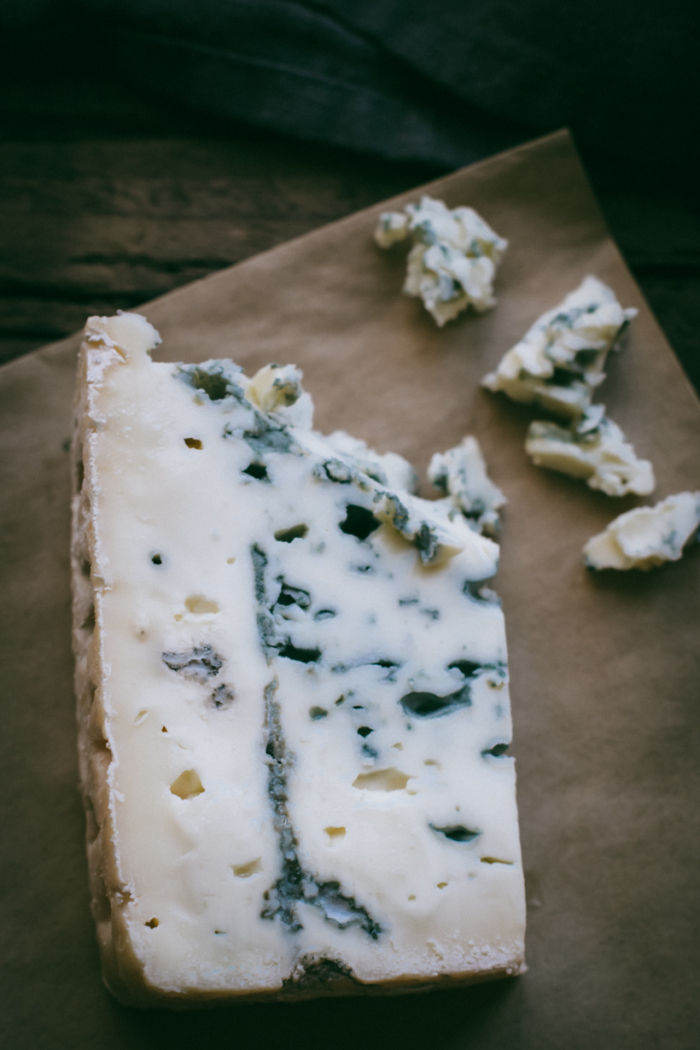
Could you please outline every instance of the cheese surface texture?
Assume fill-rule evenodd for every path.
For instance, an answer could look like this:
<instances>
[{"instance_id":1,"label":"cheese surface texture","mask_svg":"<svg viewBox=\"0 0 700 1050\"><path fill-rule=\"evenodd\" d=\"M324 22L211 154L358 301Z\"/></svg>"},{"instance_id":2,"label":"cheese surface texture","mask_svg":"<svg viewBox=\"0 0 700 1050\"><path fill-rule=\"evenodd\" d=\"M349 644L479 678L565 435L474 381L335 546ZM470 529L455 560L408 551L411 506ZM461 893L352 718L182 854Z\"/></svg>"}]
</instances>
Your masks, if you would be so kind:
<instances>
[{"instance_id":1,"label":"cheese surface texture","mask_svg":"<svg viewBox=\"0 0 700 1050\"><path fill-rule=\"evenodd\" d=\"M91 318L80 357L75 448L76 490L73 505L74 628L82 781L87 813L91 889L106 982L122 1001L141 1004L408 990L518 972L523 962L524 902L516 807L504 624L497 598L483 585L497 569L498 546L472 529L449 497L431 503L412 494L415 475L401 456L380 455L342 432L326 438L311 429L312 406L294 366L268 366L250 380L229 360L193 365L153 363L148 353L159 337L142 317Z\"/></svg>"},{"instance_id":2,"label":"cheese surface texture","mask_svg":"<svg viewBox=\"0 0 700 1050\"><path fill-rule=\"evenodd\" d=\"M620 427L605 416L605 406L593 405L585 411L582 417L566 428L547 422L536 421L529 425L524 448L535 464L585 480L590 488L602 491L611 496L623 496L628 494L647 495L653 491L655 484L653 469L649 461L638 459L632 446L626 439Z\"/></svg>"},{"instance_id":3,"label":"cheese surface texture","mask_svg":"<svg viewBox=\"0 0 700 1050\"><path fill-rule=\"evenodd\" d=\"M520 341L505 354L496 371L484 377L482 385L495 392L502 391L513 400L527 403L534 402L555 414L572 419L578 418L590 406L593 391L605 378L604 368L608 352L616 346L630 321L638 312L633 308L622 309L613 291L594 276L588 276L561 303L538 318Z\"/></svg>"},{"instance_id":4,"label":"cheese surface texture","mask_svg":"<svg viewBox=\"0 0 700 1050\"><path fill-rule=\"evenodd\" d=\"M375 233L375 241L382 248L389 248L406 238L414 242L409 254L404 291L410 296L419 297L440 327L470 306L480 314L495 305L493 284L497 267L508 244L507 240L496 234L477 212L467 207L447 208L443 202L424 195L419 204L410 204L401 212L382 212Z\"/></svg>"},{"instance_id":5,"label":"cheese surface texture","mask_svg":"<svg viewBox=\"0 0 700 1050\"><path fill-rule=\"evenodd\" d=\"M669 561L681 559L685 547L697 539L700 526L700 492L683 492L668 497L652 507L636 508L619 516L601 533L591 538L584 548L584 562L589 569L600 570L610 568L620 570L636 569L647 570Z\"/></svg>"}]
</instances>

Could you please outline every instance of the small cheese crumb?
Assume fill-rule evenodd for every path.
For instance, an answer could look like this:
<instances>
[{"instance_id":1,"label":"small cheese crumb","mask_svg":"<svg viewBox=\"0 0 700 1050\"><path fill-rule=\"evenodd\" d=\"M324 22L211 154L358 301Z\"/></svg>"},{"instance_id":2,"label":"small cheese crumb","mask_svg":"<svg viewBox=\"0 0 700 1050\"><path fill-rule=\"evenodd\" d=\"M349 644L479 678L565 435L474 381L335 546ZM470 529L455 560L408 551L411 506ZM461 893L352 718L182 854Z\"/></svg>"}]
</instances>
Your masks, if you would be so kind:
<instances>
[{"instance_id":1,"label":"small cheese crumb","mask_svg":"<svg viewBox=\"0 0 700 1050\"><path fill-rule=\"evenodd\" d=\"M589 569L599 570L609 568L624 570L635 568L646 571L667 561L679 561L685 547L693 540L697 541L700 522L700 492L684 492L670 496L653 507L636 508L619 516L610 523L605 531L591 538L584 548L584 562Z\"/></svg>"},{"instance_id":2,"label":"small cheese crumb","mask_svg":"<svg viewBox=\"0 0 700 1050\"><path fill-rule=\"evenodd\" d=\"M410 296L422 298L426 308L440 327L471 305L476 312L484 312L495 305L493 286L496 269L508 244L507 240L500 238L473 209L466 207L448 209L443 202L424 195L419 204L408 204L402 213L390 212L382 213L374 236L380 248L388 248L409 237L414 243L409 256L404 292Z\"/></svg>"},{"instance_id":3,"label":"small cheese crumb","mask_svg":"<svg viewBox=\"0 0 700 1050\"><path fill-rule=\"evenodd\" d=\"M633 447L626 439L620 427L605 416L605 405L595 405L587 409L580 421L566 428L547 422L532 422L528 430L524 448L535 464L585 480L590 488L602 491L608 495L620 497L628 494L647 495L653 491L655 484L653 469L649 461L637 459Z\"/></svg>"},{"instance_id":4,"label":"small cheese crumb","mask_svg":"<svg viewBox=\"0 0 700 1050\"><path fill-rule=\"evenodd\" d=\"M502 391L513 400L527 403L534 402L557 415L576 420L590 406L593 391L605 378L604 367L609 351L617 347L624 331L637 312L634 308L622 309L613 291L595 277L589 276L557 306L543 314L531 327L519 342L505 354L496 371L485 376L481 384L495 392Z\"/></svg>"},{"instance_id":5,"label":"small cheese crumb","mask_svg":"<svg viewBox=\"0 0 700 1050\"><path fill-rule=\"evenodd\" d=\"M500 518L498 512L506 503L506 498L488 477L485 461L477 440L472 436L466 436L456 448L433 455L428 470L428 477L434 485L449 497L456 510L463 514L474 531L495 538L500 531Z\"/></svg>"}]
</instances>

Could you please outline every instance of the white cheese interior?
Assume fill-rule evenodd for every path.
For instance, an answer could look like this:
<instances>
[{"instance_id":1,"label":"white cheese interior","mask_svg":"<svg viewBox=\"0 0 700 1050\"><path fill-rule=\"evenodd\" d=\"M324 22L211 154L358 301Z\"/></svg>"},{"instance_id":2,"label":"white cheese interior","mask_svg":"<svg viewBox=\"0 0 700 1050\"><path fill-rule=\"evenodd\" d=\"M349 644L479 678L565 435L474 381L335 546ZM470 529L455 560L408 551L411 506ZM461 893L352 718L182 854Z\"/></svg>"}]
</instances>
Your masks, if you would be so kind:
<instances>
[{"instance_id":1,"label":"white cheese interior","mask_svg":"<svg viewBox=\"0 0 700 1050\"><path fill-rule=\"evenodd\" d=\"M107 982L122 999L130 1002L408 988L429 982L518 972L523 960L524 907L513 759L504 753L511 737L503 616L499 604L481 583L496 572L498 546L471 530L449 501L422 501L394 483L413 475L400 456L382 457L342 434L329 441L309 429L311 406L291 365L246 379L230 361L188 366L152 363L148 353L159 337L143 318L129 314L90 320L81 355L77 416L73 559L82 781L86 800L93 903Z\"/></svg>"}]
</instances>

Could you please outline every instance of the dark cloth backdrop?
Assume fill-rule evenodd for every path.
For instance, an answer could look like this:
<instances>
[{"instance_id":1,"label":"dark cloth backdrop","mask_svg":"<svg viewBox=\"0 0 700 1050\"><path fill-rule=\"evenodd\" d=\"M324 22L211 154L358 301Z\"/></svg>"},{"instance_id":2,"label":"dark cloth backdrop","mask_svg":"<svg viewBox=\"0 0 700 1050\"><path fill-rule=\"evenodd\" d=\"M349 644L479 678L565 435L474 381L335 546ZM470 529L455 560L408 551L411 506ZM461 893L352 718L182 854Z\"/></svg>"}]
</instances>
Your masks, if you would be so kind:
<instances>
[{"instance_id":1,"label":"dark cloth backdrop","mask_svg":"<svg viewBox=\"0 0 700 1050\"><path fill-rule=\"evenodd\" d=\"M3 21L26 24L69 12L93 43L97 76L116 70L143 90L176 99L188 107L238 119L300 137L399 158L429 161L446 168L462 165L501 148L565 125L571 127L588 166L640 182L649 179L692 183L699 171L687 141L697 138L699 88L698 5L674 0L416 0L77 0L0 0Z\"/></svg>"},{"instance_id":2,"label":"dark cloth backdrop","mask_svg":"<svg viewBox=\"0 0 700 1050\"><path fill-rule=\"evenodd\" d=\"M570 128L614 234L692 380L700 390L700 150L697 145L700 104L700 4L684 0L333 0L0 0L0 139L14 159L0 179L0 259L0 360L78 328L86 311L125 308L236 259L219 236L216 249L192 248L184 263L162 258L165 232L152 233L159 246L145 282L139 245L117 238L110 270L93 261L89 274L71 240L79 235L81 211L115 207L95 201L91 186L104 173L95 158L70 190L51 181L61 137L105 142L151 135L177 140L175 180L189 148L196 153L204 140L219 142L219 166L229 144L241 158L251 152L244 137L258 136L270 151L266 178L257 184L256 222L267 218L263 196L304 158L320 172L330 163L348 171L346 204L334 213L312 208L308 178L306 219L319 224L372 200L563 126ZM393 169L398 182L392 187L378 179L373 197L361 165L376 171ZM58 221L54 193L73 216L59 231L62 248L52 253ZM122 175L135 193L126 171L131 147L123 147L113 182L117 198ZM44 151L35 165L19 146L25 141ZM276 237L251 241L251 251L277 244ZM350 189L359 179L370 194L357 200ZM302 229L288 224L281 232L292 237ZM171 272L171 283L150 279ZM17 193L25 211L14 215Z\"/></svg>"}]
</instances>

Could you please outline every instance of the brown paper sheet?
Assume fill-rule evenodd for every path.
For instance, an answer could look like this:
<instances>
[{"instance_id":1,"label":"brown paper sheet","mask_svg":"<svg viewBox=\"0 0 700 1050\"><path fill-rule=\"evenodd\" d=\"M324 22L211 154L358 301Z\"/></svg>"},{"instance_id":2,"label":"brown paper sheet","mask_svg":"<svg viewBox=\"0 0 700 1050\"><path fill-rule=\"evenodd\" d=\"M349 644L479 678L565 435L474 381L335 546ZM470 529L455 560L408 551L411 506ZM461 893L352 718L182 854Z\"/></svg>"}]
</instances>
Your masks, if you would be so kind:
<instances>
[{"instance_id":1,"label":"brown paper sheet","mask_svg":"<svg viewBox=\"0 0 700 1050\"><path fill-rule=\"evenodd\" d=\"M2 1043L15 1049L118 1050L167 1047L346 1048L561 1050L687 1050L700 1044L700 909L698 611L700 548L653 574L586 575L579 556L585 540L635 501L610 499L575 481L533 468L522 451L526 424L536 413L479 389L478 382L542 311L554 305L590 271L614 287L622 303L639 307L627 347L612 359L601 397L643 457L653 460L659 484L654 498L700 485L700 406L605 228L567 133L558 133L438 180L427 189L450 205L471 204L511 243L497 281L499 306L482 317L464 315L439 331L417 301L401 296L405 253L378 251L370 237L384 203L161 298L143 310L164 336L160 359L193 361L229 355L250 371L271 360L299 363L316 402L319 429L345 428L381 449L402 452L423 470L432 452L454 446L466 431L478 435L495 481L508 494L497 588L503 597L509 637L522 836L529 897L528 973L519 979L423 996L241 1007L184 1015L121 1008L102 990L88 901L75 752L69 639L68 510L68 441L77 336L0 369L2 499L3 873ZM417 191L391 201L392 207L416 198Z\"/></svg>"}]
</instances>

